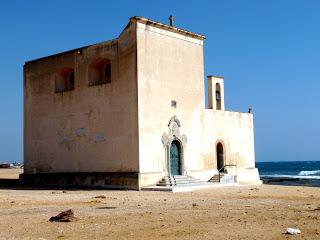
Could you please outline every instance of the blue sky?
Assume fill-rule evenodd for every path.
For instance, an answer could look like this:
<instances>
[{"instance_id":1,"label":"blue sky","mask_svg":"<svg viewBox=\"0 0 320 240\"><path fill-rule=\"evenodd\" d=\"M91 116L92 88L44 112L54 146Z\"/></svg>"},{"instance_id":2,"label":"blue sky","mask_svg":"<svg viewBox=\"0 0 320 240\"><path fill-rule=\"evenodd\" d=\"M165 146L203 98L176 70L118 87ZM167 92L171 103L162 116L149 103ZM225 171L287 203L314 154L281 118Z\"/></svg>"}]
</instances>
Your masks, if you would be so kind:
<instances>
[{"instance_id":1,"label":"blue sky","mask_svg":"<svg viewBox=\"0 0 320 240\"><path fill-rule=\"evenodd\" d=\"M63 0L47 1L35 1L3 0L0 4L0 48L1 52L0 65L0 110L0 161L23 161L23 83L22 70L24 62L33 59L117 37L131 16L138 15L166 23L170 14L175 15L175 26L205 35L205 75L220 75L225 77L226 108L231 110L246 111L249 105L253 107L255 124L256 161L320 160L320 96L319 92L320 86L320 1L275 0L263 1L252 0L232 1L144 1L86 1L82 0L72 1Z\"/></svg>"}]
</instances>

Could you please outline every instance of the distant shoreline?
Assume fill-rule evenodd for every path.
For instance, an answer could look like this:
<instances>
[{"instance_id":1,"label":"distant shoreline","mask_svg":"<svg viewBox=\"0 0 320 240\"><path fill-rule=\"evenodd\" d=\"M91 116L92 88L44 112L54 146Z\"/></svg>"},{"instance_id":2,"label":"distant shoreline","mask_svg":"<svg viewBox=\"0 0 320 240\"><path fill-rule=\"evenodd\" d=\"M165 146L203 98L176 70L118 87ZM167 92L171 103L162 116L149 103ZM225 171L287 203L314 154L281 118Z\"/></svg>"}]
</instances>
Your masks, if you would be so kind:
<instances>
[{"instance_id":1,"label":"distant shoreline","mask_svg":"<svg viewBox=\"0 0 320 240\"><path fill-rule=\"evenodd\" d=\"M261 176L261 180L263 181L263 184L272 185L276 185L295 186L305 186L316 187L320 187L320 179L311 179L303 178L287 177L283 177L273 176L275 177L269 176Z\"/></svg>"}]
</instances>

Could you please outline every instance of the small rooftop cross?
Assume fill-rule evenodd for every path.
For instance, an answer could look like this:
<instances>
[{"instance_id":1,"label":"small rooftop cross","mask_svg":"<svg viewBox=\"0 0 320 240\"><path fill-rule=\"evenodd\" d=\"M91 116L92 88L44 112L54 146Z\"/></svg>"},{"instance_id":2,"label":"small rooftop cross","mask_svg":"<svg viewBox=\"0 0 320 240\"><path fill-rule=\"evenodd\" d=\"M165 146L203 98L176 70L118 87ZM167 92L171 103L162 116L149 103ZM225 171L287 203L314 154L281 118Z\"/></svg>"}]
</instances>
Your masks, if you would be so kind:
<instances>
[{"instance_id":1,"label":"small rooftop cross","mask_svg":"<svg viewBox=\"0 0 320 240\"><path fill-rule=\"evenodd\" d=\"M170 26L173 26L174 18L171 14L169 18L170 22Z\"/></svg>"}]
</instances>

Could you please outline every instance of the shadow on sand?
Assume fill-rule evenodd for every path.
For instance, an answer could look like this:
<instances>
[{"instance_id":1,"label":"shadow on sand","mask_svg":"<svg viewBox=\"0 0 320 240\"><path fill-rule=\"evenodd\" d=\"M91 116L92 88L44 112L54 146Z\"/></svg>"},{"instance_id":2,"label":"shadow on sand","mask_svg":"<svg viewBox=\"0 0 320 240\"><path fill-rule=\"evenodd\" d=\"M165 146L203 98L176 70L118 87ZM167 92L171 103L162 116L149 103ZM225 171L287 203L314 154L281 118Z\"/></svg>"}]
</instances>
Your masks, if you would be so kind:
<instances>
[{"instance_id":1,"label":"shadow on sand","mask_svg":"<svg viewBox=\"0 0 320 240\"><path fill-rule=\"evenodd\" d=\"M52 190L59 190L78 191L83 190L88 191L105 190L103 191L112 190L121 190L118 188L105 188L97 186L88 187L84 186L75 186L77 185L67 186L48 185L40 184L30 184L21 182L19 179L10 179L0 178L0 190ZM127 191L127 189L123 189L120 191ZM134 191L136 190L131 190Z\"/></svg>"}]
</instances>

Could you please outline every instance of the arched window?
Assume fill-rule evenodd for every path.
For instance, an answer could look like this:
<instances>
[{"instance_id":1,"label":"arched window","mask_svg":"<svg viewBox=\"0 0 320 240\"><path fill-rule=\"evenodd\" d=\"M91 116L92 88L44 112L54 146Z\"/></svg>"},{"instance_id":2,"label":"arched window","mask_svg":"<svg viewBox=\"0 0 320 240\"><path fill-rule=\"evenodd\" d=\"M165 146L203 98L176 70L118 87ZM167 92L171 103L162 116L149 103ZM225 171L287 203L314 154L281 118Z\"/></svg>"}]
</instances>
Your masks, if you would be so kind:
<instances>
[{"instance_id":1,"label":"arched window","mask_svg":"<svg viewBox=\"0 0 320 240\"><path fill-rule=\"evenodd\" d=\"M75 83L75 76L74 69L72 68L63 68L60 73L56 75L55 82L55 92L57 93L61 92L70 91L74 89Z\"/></svg>"},{"instance_id":2,"label":"arched window","mask_svg":"<svg viewBox=\"0 0 320 240\"><path fill-rule=\"evenodd\" d=\"M112 75L112 68L111 61L107 59L96 59L90 64L89 69L89 86L101 85L102 84L111 83Z\"/></svg>"},{"instance_id":3,"label":"arched window","mask_svg":"<svg viewBox=\"0 0 320 240\"><path fill-rule=\"evenodd\" d=\"M218 83L216 83L216 93L215 91L216 95L216 110L221 110L221 91L220 84Z\"/></svg>"}]
</instances>

